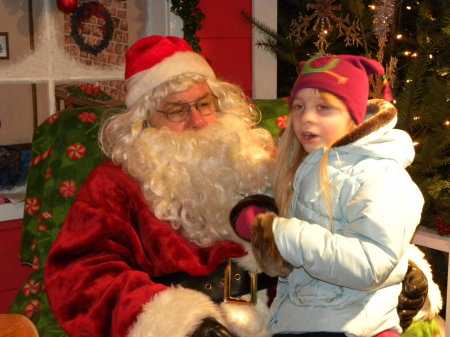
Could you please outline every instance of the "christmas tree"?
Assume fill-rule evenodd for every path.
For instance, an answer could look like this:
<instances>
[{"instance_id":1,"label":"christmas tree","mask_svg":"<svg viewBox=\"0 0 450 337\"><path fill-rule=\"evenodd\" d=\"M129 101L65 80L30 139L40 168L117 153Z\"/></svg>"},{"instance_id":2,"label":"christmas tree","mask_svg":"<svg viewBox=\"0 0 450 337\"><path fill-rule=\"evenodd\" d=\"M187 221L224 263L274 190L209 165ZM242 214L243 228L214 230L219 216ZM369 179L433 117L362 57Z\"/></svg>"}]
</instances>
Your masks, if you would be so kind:
<instances>
[{"instance_id":1,"label":"christmas tree","mask_svg":"<svg viewBox=\"0 0 450 337\"><path fill-rule=\"evenodd\" d=\"M419 186L426 200L422 221L422 225L435 228L442 234L450 234L450 74L450 0L414 1L410 0L350 1L319 0L306 2L285 0L279 2L277 33L265 25L243 13L266 37L257 44L275 54L278 60L278 97L288 96L291 87L297 76L297 63L319 53L361 55L379 60L385 67L387 77L393 91L399 118L397 127L408 132L415 142L416 156L414 162L408 169L412 177ZM373 80L371 97L381 97L382 82Z\"/></svg>"}]
</instances>

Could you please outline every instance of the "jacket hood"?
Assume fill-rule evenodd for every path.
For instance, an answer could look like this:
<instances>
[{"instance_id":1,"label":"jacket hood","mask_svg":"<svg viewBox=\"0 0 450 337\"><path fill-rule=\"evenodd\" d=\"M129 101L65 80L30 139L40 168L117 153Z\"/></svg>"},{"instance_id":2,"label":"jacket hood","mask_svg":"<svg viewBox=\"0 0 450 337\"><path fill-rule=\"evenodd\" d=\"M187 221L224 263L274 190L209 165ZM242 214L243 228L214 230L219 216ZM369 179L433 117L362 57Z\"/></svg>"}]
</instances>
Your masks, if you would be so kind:
<instances>
[{"instance_id":1,"label":"jacket hood","mask_svg":"<svg viewBox=\"0 0 450 337\"><path fill-rule=\"evenodd\" d=\"M339 148L339 151L359 155L363 155L394 160L404 167L406 167L412 163L415 154L412 139L405 131L393 128L397 122L397 109L390 103L381 99L371 99L368 103L366 119L363 123L359 125L350 133L336 141L332 146L334 148Z\"/></svg>"}]
</instances>

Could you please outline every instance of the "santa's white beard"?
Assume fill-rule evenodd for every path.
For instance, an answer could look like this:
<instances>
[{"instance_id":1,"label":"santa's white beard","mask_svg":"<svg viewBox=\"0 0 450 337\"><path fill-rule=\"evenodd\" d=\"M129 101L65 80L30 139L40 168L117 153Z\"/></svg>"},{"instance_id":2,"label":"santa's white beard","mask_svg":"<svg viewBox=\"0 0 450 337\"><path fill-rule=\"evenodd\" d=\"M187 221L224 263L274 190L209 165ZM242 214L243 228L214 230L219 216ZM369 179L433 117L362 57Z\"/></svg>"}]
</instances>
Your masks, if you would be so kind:
<instances>
[{"instance_id":1,"label":"santa's white beard","mask_svg":"<svg viewBox=\"0 0 450 337\"><path fill-rule=\"evenodd\" d=\"M267 192L273 162L272 155L273 146L270 136L265 130L248 128L238 117L226 116L200 130L176 132L165 129L148 128L144 130L127 156L124 169L140 183L144 195L156 217L161 220L170 222L175 229L180 229L184 236L202 246L210 245L217 241L236 237L228 221L230 211L237 201L250 194Z\"/></svg>"}]
</instances>

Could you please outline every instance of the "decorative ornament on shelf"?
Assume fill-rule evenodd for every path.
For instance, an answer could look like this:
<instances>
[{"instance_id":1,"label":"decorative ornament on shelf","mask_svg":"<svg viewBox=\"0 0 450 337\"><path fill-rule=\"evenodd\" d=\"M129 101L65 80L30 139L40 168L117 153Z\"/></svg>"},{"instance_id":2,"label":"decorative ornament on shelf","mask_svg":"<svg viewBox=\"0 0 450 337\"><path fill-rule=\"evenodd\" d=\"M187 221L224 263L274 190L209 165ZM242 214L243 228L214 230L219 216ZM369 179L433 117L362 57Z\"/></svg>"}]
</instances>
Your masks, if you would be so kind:
<instances>
[{"instance_id":1,"label":"decorative ornament on shelf","mask_svg":"<svg viewBox=\"0 0 450 337\"><path fill-rule=\"evenodd\" d=\"M77 8L78 6L78 0L57 0L57 8L61 11L67 14L73 13Z\"/></svg>"},{"instance_id":2,"label":"decorative ornament on shelf","mask_svg":"<svg viewBox=\"0 0 450 337\"><path fill-rule=\"evenodd\" d=\"M67 87L67 92L73 96L82 98L91 99L102 101L108 101L112 99L112 97L107 94L98 88L98 87L87 84L88 85L80 85L82 86L72 85Z\"/></svg>"},{"instance_id":3,"label":"decorative ornament on shelf","mask_svg":"<svg viewBox=\"0 0 450 337\"><path fill-rule=\"evenodd\" d=\"M66 109L74 107L73 102L73 97L75 97L92 100L101 101L109 101L113 98L107 94L98 88L98 87L87 84L88 85L80 85L82 86L74 85L69 86L66 88L67 92L67 96L65 100L65 107Z\"/></svg>"},{"instance_id":4,"label":"decorative ornament on shelf","mask_svg":"<svg viewBox=\"0 0 450 337\"><path fill-rule=\"evenodd\" d=\"M76 9L72 16L71 23L71 35L76 43L80 48L81 50L94 55L97 55L107 47L113 36L114 26L109 11L101 4L95 1L93 1L84 4ZM98 45L90 45L86 43L81 33L83 25L83 21L90 18L92 16L94 16L105 21L104 26L102 26L103 34L103 38Z\"/></svg>"}]
</instances>

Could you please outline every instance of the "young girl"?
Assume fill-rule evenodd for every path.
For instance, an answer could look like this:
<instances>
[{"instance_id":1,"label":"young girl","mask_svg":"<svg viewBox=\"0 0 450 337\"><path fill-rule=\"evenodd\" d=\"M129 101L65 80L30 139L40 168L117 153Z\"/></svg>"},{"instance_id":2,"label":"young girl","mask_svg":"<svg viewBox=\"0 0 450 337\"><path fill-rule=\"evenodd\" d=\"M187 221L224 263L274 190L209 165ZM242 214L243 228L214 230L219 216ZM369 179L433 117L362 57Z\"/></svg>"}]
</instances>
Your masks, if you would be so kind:
<instances>
[{"instance_id":1,"label":"young girl","mask_svg":"<svg viewBox=\"0 0 450 337\"><path fill-rule=\"evenodd\" d=\"M276 297L271 307L270 326L274 336L342 336L395 336L401 332L397 311L398 297L408 263L404 252L408 247L421 216L423 196L404 168L412 162L414 155L413 143L407 133L393 128L397 119L395 107L385 100L368 100L369 87L368 74L384 75L383 68L378 62L363 57L348 55L332 56L316 56L305 63L291 92L289 103L291 114L288 126L280 140L274 182L274 195L280 210L280 216L270 213L259 215L252 228L252 241L255 254L267 274L280 276Z\"/></svg>"}]
</instances>

